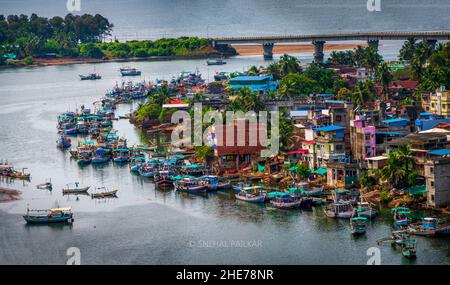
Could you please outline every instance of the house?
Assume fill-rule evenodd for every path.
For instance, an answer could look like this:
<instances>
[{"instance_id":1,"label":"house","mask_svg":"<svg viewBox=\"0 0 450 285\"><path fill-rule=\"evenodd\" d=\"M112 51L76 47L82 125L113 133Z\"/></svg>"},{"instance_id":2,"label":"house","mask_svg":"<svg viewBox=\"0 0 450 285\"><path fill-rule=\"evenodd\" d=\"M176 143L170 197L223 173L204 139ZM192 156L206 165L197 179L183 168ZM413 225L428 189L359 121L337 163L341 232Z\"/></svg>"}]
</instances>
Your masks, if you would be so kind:
<instances>
[{"instance_id":1,"label":"house","mask_svg":"<svg viewBox=\"0 0 450 285\"><path fill-rule=\"evenodd\" d=\"M239 170L242 164L246 164L249 165L261 158L261 151L267 147L261 145L259 136L261 124L252 123L246 120L242 124L246 126L244 130L238 128L239 125L236 120L232 126L223 125L219 126L212 126L210 132L210 137L212 141L215 156L218 164L228 169L234 169ZM229 127L234 128L231 130L233 133L233 138L231 142L227 142L227 132Z\"/></svg>"},{"instance_id":2,"label":"house","mask_svg":"<svg viewBox=\"0 0 450 285\"><path fill-rule=\"evenodd\" d=\"M384 168L387 164L388 157L386 156L373 156L375 157L370 157L366 158L367 166L368 169L371 170L375 170Z\"/></svg>"},{"instance_id":3,"label":"house","mask_svg":"<svg viewBox=\"0 0 450 285\"><path fill-rule=\"evenodd\" d=\"M359 164L355 163L330 162L326 167L327 171L327 184L331 186L349 188L355 186L359 183L359 175L360 169Z\"/></svg>"},{"instance_id":4,"label":"house","mask_svg":"<svg viewBox=\"0 0 450 285\"><path fill-rule=\"evenodd\" d=\"M434 127L440 123L450 123L450 118L445 118L444 116L435 114L428 112L424 112L419 114L419 118L415 121L415 125L418 131L420 132L429 130Z\"/></svg>"},{"instance_id":5,"label":"house","mask_svg":"<svg viewBox=\"0 0 450 285\"><path fill-rule=\"evenodd\" d=\"M420 176L424 176L424 167L426 160L430 157L429 152L433 150L444 149L448 146L450 146L448 139L447 133L420 133L418 134L414 133L403 137L398 138L393 140L388 143L388 151L396 148L402 145L409 144L411 148L414 158L416 165L416 169Z\"/></svg>"},{"instance_id":6,"label":"house","mask_svg":"<svg viewBox=\"0 0 450 285\"><path fill-rule=\"evenodd\" d=\"M256 92L264 93L268 91L272 91L278 89L279 83L273 80L273 76L238 76L229 80L229 85L231 89L251 88L250 89L251 92L258 91Z\"/></svg>"},{"instance_id":7,"label":"house","mask_svg":"<svg viewBox=\"0 0 450 285\"><path fill-rule=\"evenodd\" d=\"M441 154L427 160L425 164L425 174L427 194L427 205L434 207L448 207L450 203L450 150L439 150L439 154Z\"/></svg>"},{"instance_id":8,"label":"house","mask_svg":"<svg viewBox=\"0 0 450 285\"><path fill-rule=\"evenodd\" d=\"M354 120L350 120L350 136L351 148L354 160L363 160L369 157L376 156L376 131L375 126L369 125L366 120L364 116L357 115Z\"/></svg>"},{"instance_id":9,"label":"house","mask_svg":"<svg viewBox=\"0 0 450 285\"><path fill-rule=\"evenodd\" d=\"M408 125L408 120L407 120L403 118L390 118L392 119L388 119L382 120L382 126L388 130L386 131L390 131L403 132L409 133L411 132L411 128L409 124Z\"/></svg>"},{"instance_id":10,"label":"house","mask_svg":"<svg viewBox=\"0 0 450 285\"><path fill-rule=\"evenodd\" d=\"M316 161L316 165L320 167L326 167L327 163L330 162L341 161L339 160L345 159L346 154L345 151L345 138L344 140L345 132L344 134L345 128L344 127L331 125L329 126L319 127L313 128L314 132L315 154Z\"/></svg>"},{"instance_id":11,"label":"house","mask_svg":"<svg viewBox=\"0 0 450 285\"><path fill-rule=\"evenodd\" d=\"M430 95L430 112L435 114L444 116L445 117L450 117L450 91L444 89L446 88L442 87L440 89Z\"/></svg>"}]
</instances>

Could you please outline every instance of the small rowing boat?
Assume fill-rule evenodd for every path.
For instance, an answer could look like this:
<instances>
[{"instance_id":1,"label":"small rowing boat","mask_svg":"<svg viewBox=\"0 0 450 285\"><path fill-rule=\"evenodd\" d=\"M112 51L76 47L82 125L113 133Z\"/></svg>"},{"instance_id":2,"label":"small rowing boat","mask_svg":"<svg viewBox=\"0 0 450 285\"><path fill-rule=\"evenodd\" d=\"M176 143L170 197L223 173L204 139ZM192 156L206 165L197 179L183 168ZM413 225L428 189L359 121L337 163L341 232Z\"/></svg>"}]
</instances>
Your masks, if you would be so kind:
<instances>
[{"instance_id":1,"label":"small rowing boat","mask_svg":"<svg viewBox=\"0 0 450 285\"><path fill-rule=\"evenodd\" d=\"M100 188L96 188L96 190L97 192L91 194L91 198L104 198L113 197L117 197L116 193L117 195L118 190L109 191L105 188L107 187L98 187ZM97 191L100 190L102 191Z\"/></svg>"},{"instance_id":2,"label":"small rowing boat","mask_svg":"<svg viewBox=\"0 0 450 285\"><path fill-rule=\"evenodd\" d=\"M65 186L67 187L62 189L64 195L65 194L87 194L88 190L89 190L90 186L84 187L79 187L79 183L77 182L76 182L72 184L68 184ZM73 187L74 186L76 187Z\"/></svg>"},{"instance_id":3,"label":"small rowing boat","mask_svg":"<svg viewBox=\"0 0 450 285\"><path fill-rule=\"evenodd\" d=\"M366 231L367 218L358 216L360 217L354 217L350 219L350 221L351 231L353 235L360 235L365 233Z\"/></svg>"}]
</instances>

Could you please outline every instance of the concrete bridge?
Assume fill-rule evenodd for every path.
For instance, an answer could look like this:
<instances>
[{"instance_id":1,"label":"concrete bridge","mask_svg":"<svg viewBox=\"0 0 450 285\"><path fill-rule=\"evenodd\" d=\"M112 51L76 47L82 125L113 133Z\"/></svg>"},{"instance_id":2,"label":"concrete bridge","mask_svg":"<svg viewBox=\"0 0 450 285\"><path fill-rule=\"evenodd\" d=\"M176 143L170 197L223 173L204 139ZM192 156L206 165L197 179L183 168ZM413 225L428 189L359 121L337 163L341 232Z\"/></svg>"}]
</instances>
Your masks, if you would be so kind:
<instances>
[{"instance_id":1,"label":"concrete bridge","mask_svg":"<svg viewBox=\"0 0 450 285\"><path fill-rule=\"evenodd\" d=\"M405 40L411 38L418 40L426 41L433 46L440 40L450 40L450 31L431 31L427 32L374 32L354 33L334 34L312 35L300 35L276 36L236 37L231 37L217 38L213 40L213 45L217 46L229 44L245 44L249 43L256 44L261 44L263 47L263 54L265 59L273 59L273 46L277 43L288 43L311 42L314 46L314 62L319 63L323 63L324 57L323 50L324 46L327 41L337 41L356 40L367 41L368 45L378 50L379 40Z\"/></svg>"}]
</instances>

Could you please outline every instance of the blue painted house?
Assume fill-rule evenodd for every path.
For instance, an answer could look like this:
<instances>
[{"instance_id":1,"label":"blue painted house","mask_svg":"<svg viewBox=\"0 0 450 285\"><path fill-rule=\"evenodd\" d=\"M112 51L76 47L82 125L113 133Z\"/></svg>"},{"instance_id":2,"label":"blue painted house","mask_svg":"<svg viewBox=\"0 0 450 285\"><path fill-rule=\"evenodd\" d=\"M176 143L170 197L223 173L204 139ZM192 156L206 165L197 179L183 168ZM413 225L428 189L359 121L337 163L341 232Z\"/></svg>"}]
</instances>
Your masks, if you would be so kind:
<instances>
[{"instance_id":1,"label":"blue painted house","mask_svg":"<svg viewBox=\"0 0 450 285\"><path fill-rule=\"evenodd\" d=\"M450 118L446 118L441 115L434 114L427 112L425 112L420 114L418 119L414 122L416 126L418 131L425 131L430 129L440 123L450 123Z\"/></svg>"},{"instance_id":2,"label":"blue painted house","mask_svg":"<svg viewBox=\"0 0 450 285\"><path fill-rule=\"evenodd\" d=\"M255 91L260 92L272 91L278 89L279 85L278 81L274 81L272 76L239 76L229 80L229 84L231 89L250 88L251 92Z\"/></svg>"}]
</instances>

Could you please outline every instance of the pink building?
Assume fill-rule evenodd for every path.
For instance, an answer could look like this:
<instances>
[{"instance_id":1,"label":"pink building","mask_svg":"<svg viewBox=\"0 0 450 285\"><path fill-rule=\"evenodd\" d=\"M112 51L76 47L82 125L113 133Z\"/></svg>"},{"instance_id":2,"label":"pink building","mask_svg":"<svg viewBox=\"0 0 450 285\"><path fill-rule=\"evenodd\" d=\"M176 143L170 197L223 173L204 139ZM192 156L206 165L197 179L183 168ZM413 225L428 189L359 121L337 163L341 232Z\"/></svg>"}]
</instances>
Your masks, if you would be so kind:
<instances>
[{"instance_id":1,"label":"pink building","mask_svg":"<svg viewBox=\"0 0 450 285\"><path fill-rule=\"evenodd\" d=\"M356 115L354 120L351 120L350 125L350 136L352 153L355 160L363 160L367 158L376 156L376 141L375 126L371 125L369 126L365 116Z\"/></svg>"}]
</instances>

